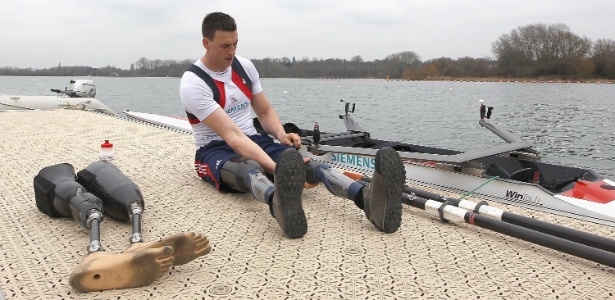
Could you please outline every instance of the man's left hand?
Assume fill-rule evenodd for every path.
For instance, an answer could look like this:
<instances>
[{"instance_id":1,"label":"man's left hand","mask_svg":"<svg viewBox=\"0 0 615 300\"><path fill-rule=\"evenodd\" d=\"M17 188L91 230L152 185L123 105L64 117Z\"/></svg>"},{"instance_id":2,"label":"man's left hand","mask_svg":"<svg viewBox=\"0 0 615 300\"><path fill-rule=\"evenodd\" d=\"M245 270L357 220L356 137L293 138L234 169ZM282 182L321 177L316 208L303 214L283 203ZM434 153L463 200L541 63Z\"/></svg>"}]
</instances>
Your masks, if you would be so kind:
<instances>
[{"instance_id":1,"label":"man's left hand","mask_svg":"<svg viewBox=\"0 0 615 300\"><path fill-rule=\"evenodd\" d=\"M296 148L298 149L301 148L301 139L299 135L295 133L288 133L284 135L284 137L279 141L283 144L288 145L292 145Z\"/></svg>"}]
</instances>

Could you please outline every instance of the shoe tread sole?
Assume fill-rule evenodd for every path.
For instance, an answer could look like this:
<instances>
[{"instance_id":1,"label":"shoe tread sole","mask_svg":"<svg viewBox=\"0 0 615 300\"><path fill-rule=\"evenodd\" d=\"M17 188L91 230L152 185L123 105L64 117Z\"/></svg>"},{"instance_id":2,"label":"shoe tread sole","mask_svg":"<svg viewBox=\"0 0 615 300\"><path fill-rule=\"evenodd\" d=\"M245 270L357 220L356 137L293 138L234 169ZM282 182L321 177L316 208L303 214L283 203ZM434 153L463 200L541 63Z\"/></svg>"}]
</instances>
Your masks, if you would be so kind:
<instances>
[{"instance_id":1,"label":"shoe tread sole","mask_svg":"<svg viewBox=\"0 0 615 300\"><path fill-rule=\"evenodd\" d=\"M287 151L281 155L282 156L276 166L275 186L276 186L275 192L277 196L274 195L274 205L281 208L281 213L276 210L274 214L276 219L288 237L293 239L303 237L307 231L307 222L301 201L301 195L303 190L305 178L305 169L303 165L303 157L296 151Z\"/></svg>"},{"instance_id":2,"label":"shoe tread sole","mask_svg":"<svg viewBox=\"0 0 615 300\"><path fill-rule=\"evenodd\" d=\"M391 148L383 148L380 152L380 161L379 165L383 183L386 194L385 201L375 202L369 205L374 207L374 204L385 205L385 208L377 210L384 212L382 224L377 224L374 222L374 218L370 218L375 225L384 232L389 233L396 232L401 225L402 209L401 198L403 191L403 187L405 180L405 169L397 152Z\"/></svg>"}]
</instances>

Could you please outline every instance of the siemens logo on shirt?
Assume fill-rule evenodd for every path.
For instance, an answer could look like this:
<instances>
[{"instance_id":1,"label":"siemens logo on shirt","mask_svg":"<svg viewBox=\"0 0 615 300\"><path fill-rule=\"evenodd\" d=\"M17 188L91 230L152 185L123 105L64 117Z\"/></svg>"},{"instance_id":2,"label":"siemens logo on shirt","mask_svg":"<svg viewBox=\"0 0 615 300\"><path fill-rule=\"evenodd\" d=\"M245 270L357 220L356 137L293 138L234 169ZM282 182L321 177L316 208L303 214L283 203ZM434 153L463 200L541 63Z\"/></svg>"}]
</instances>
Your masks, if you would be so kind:
<instances>
[{"instance_id":1,"label":"siemens logo on shirt","mask_svg":"<svg viewBox=\"0 0 615 300\"><path fill-rule=\"evenodd\" d=\"M249 104L246 100L246 102L241 103L227 110L226 111L227 114L230 114L238 111L244 108L249 106Z\"/></svg>"}]
</instances>

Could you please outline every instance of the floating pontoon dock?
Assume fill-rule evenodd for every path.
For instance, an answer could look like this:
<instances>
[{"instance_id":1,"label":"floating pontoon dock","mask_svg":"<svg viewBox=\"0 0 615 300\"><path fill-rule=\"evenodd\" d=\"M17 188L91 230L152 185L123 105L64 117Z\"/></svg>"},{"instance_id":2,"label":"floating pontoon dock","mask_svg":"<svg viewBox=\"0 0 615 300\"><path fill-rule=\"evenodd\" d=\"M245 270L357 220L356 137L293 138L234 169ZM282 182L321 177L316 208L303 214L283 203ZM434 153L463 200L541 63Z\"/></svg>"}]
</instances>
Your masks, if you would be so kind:
<instances>
[{"instance_id":1,"label":"floating pontoon dock","mask_svg":"<svg viewBox=\"0 0 615 300\"><path fill-rule=\"evenodd\" d=\"M402 226L398 232L389 234L380 233L351 201L333 196L323 187L304 190L303 201L309 227L306 237L296 240L286 238L265 205L244 194L221 194L197 177L193 169L193 137L188 134L129 121L125 119L91 112L70 110L42 111L0 112L0 299L361 299L615 299L615 269L464 223L443 223L436 217L416 208L404 206ZM151 285L138 288L82 294L69 287L68 278L74 268L87 253L89 235L73 219L53 219L40 212L35 205L33 178L43 167L66 162L81 170L97 159L101 144L106 138L114 144L117 166L140 187L144 197L143 232L145 241L153 241L183 231L195 231L208 236L213 252L184 265L174 267ZM490 204L508 211L615 239L615 228L496 203ZM131 225L105 218L101 225L102 247L109 252L120 252L129 245Z\"/></svg>"}]
</instances>

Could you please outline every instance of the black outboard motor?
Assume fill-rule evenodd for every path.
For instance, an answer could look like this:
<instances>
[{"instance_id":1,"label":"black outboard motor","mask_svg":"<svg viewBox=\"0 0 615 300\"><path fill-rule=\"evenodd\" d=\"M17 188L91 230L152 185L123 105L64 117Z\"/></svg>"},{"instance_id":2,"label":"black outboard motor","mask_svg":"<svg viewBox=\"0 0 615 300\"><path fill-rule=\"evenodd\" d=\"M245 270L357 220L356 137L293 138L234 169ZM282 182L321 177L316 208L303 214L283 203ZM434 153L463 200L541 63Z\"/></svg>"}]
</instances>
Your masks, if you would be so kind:
<instances>
[{"instance_id":1,"label":"black outboard motor","mask_svg":"<svg viewBox=\"0 0 615 300\"><path fill-rule=\"evenodd\" d=\"M112 218L124 222L132 220L133 230L133 234L131 238L132 243L143 241L141 233L141 215L144 208L144 202L142 194L138 186L130 179L122 173L117 166L110 162L104 161L97 161L77 173L78 181L91 192L102 199L105 207L106 214Z\"/></svg>"}]
</instances>

